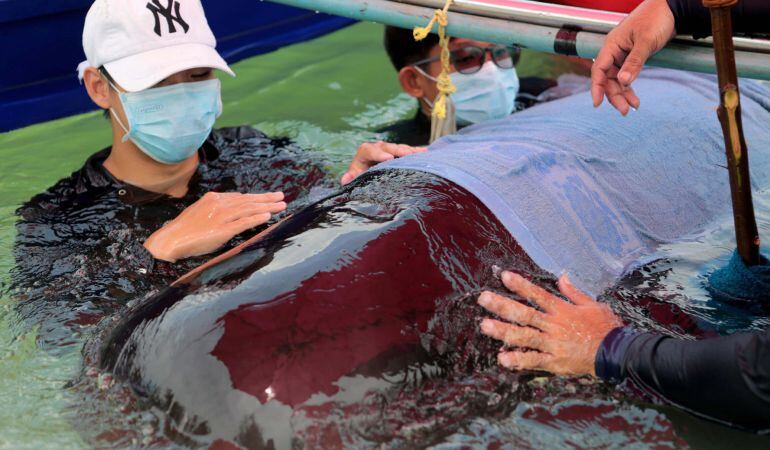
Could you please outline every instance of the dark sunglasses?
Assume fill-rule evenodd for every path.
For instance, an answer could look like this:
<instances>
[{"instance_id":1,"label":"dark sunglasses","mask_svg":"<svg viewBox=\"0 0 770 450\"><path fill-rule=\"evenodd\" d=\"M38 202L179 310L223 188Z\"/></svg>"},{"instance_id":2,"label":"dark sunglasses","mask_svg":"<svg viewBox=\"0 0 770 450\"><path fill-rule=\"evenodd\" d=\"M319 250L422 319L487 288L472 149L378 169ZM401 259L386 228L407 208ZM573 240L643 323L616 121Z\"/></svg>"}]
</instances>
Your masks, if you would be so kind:
<instances>
[{"instance_id":1,"label":"dark sunglasses","mask_svg":"<svg viewBox=\"0 0 770 450\"><path fill-rule=\"evenodd\" d=\"M472 74L478 72L486 61L487 53L496 66L503 69L511 69L517 64L521 53L521 48L517 46L512 46L494 45L486 48L472 45L470 45L450 51L450 60L457 71L463 74ZM436 61L440 60L440 56L436 56L431 58L425 59L412 64L414 66L419 66Z\"/></svg>"}]
</instances>

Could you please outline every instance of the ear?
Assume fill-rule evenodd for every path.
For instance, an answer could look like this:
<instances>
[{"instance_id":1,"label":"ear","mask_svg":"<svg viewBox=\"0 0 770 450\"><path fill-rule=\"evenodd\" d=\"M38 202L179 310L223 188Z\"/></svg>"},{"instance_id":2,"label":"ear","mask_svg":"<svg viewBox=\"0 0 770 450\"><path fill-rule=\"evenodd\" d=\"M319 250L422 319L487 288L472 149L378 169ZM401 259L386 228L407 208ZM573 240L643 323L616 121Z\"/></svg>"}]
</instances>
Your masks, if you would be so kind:
<instances>
[{"instance_id":1,"label":"ear","mask_svg":"<svg viewBox=\"0 0 770 450\"><path fill-rule=\"evenodd\" d=\"M90 67L84 71L83 83L89 96L95 104L104 109L108 109L112 106L111 103L110 88L109 84L96 68Z\"/></svg>"},{"instance_id":2,"label":"ear","mask_svg":"<svg viewBox=\"0 0 770 450\"><path fill-rule=\"evenodd\" d=\"M423 84L425 81L423 76L412 66L406 66L399 71L398 76L399 81L404 92L411 96L419 99L425 96L425 91Z\"/></svg>"}]
</instances>

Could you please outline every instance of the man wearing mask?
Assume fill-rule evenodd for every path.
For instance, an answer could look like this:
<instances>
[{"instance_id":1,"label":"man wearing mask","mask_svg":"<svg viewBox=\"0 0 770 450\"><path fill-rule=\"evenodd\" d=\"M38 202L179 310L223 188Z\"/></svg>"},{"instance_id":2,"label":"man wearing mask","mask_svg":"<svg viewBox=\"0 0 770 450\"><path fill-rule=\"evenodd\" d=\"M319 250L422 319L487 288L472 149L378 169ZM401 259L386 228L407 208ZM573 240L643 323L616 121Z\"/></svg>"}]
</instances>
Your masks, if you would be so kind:
<instances>
[{"instance_id":1,"label":"man wearing mask","mask_svg":"<svg viewBox=\"0 0 770 450\"><path fill-rule=\"evenodd\" d=\"M556 86L556 81L537 77L519 78L515 68L521 49L461 38L450 38L451 79L457 90L451 97L455 107L458 128L490 120L500 119L534 104L538 95L547 89ZM384 45L392 64L398 72L398 79L403 91L418 100L419 106L414 118L401 121L382 130L387 133L391 142L366 143L361 146L341 181L345 185L370 167L378 163L413 153L425 151L422 147L429 143L433 101L438 94L437 78L441 71L439 39L435 34L429 34L423 41L415 41L411 30L388 26L385 28Z\"/></svg>"},{"instance_id":2,"label":"man wearing mask","mask_svg":"<svg viewBox=\"0 0 770 450\"><path fill-rule=\"evenodd\" d=\"M18 212L13 284L24 312L56 322L47 329L56 330L64 323L90 321L127 300L164 286L200 263L195 257L216 251L238 235L265 223L305 188L326 178L320 165L303 165L301 152L284 141L275 141L248 127L213 130L214 122L221 112L220 83L213 70L235 75L215 49L216 43L199 0L140 1L96 0L88 11L83 32L83 47L88 60L80 64L79 75L90 97L106 113L112 128L112 145L92 155L82 168L23 205Z\"/></svg>"}]
</instances>

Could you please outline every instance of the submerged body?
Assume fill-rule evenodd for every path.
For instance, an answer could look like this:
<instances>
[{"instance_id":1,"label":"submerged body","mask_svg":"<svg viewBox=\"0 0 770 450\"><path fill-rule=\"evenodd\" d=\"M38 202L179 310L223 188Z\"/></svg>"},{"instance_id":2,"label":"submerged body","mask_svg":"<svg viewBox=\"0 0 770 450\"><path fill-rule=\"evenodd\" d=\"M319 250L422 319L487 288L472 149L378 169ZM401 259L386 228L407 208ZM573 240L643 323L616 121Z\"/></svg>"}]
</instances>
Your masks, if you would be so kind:
<instances>
[{"instance_id":1,"label":"submerged body","mask_svg":"<svg viewBox=\"0 0 770 450\"><path fill-rule=\"evenodd\" d=\"M501 373L494 365L498 346L478 333L476 297L482 289L500 290L493 268L498 266L540 279L566 268L588 290L602 292L634 267L653 258L659 246L699 231L729 211L729 204L713 203L729 194L726 177L718 177L721 150L718 127L698 127L703 110L675 124L687 132L668 137L667 146L621 159L622 150L639 151L664 142L657 127L676 116L676 109L709 103L713 90L703 78L678 79L663 71L650 85L688 86L684 100L642 117L650 134L602 135L588 116L577 114L556 117L553 112L588 104L586 96L562 100L529 110L503 122L476 127L436 145L433 151L391 163L382 170L365 175L343 191L306 208L232 254L182 278L171 287L128 311L121 320L107 326L99 348L89 350L90 361L128 381L135 392L165 412L164 433L193 446L227 441L249 448L299 446L375 445L379 442L422 446L451 434L473 418L507 416L524 397L516 374ZM764 143L770 139L759 127L769 118L763 104L746 102L746 130ZM691 317L668 313L674 324L666 324L691 336L700 334ZM657 185L658 204L644 202L649 184ZM601 399L598 387L587 387L579 394ZM661 436L640 431L640 441L653 443ZM509 168L507 189L499 174L501 161ZM483 191L498 185L506 195L491 197ZM662 154L671 156L665 171L655 164ZM690 183L682 184L676 170L689 170ZM663 308L651 308L655 318L667 315ZM510 136L530 130L527 141ZM769 159L763 158L754 167L765 168ZM573 245L574 253L559 251ZM560 128L548 128L560 119Z\"/></svg>"}]
</instances>

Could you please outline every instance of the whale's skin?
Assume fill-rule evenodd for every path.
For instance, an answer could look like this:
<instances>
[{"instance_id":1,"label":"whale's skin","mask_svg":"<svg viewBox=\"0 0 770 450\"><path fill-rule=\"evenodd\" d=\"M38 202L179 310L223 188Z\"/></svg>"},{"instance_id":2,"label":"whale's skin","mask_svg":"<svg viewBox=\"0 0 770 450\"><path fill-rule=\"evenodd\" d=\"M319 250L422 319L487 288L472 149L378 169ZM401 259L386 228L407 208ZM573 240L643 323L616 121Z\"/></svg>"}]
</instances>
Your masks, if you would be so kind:
<instances>
[{"instance_id":1,"label":"whale's skin","mask_svg":"<svg viewBox=\"0 0 770 450\"><path fill-rule=\"evenodd\" d=\"M476 333L477 318L482 314L474 301L482 289L502 289L492 268L505 267L536 277L545 277L480 201L450 182L426 173L395 170L364 176L348 188L300 211L263 237L240 248L234 255L180 280L166 290L132 308L107 330L98 355L98 364L132 386L134 393L168 412L168 434L188 443L230 442L247 448L284 447L292 443L328 445L311 429L314 418L331 405L365 403L370 394L406 382L426 382L494 367L496 344ZM491 384L509 382L504 377Z\"/></svg>"}]
</instances>

